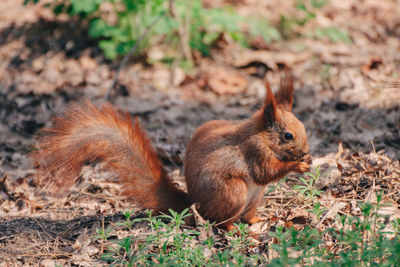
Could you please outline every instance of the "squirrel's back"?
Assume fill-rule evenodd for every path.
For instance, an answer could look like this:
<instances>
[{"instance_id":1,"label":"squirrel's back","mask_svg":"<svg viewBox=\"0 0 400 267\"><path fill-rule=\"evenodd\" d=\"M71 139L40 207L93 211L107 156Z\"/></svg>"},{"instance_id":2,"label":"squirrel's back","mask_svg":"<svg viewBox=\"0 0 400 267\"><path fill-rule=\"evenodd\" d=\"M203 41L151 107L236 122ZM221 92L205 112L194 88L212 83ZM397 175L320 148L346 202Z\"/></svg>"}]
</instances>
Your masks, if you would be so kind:
<instances>
[{"instance_id":1,"label":"squirrel's back","mask_svg":"<svg viewBox=\"0 0 400 267\"><path fill-rule=\"evenodd\" d=\"M137 119L133 122L128 113L124 114L114 109L110 104L106 104L100 109L87 101L84 105L76 105L69 108L63 115L53 118L53 127L42 129L39 134L37 148L33 154L34 164L38 169L38 178L50 180L60 187L72 185L78 179L82 167L86 164L93 162L103 162L107 170L111 171L115 178L122 186L122 194L127 196L136 202L140 207L152 209L156 211L166 211L170 208L177 210L182 210L191 204L185 193L174 186L168 176Z\"/></svg>"}]
</instances>

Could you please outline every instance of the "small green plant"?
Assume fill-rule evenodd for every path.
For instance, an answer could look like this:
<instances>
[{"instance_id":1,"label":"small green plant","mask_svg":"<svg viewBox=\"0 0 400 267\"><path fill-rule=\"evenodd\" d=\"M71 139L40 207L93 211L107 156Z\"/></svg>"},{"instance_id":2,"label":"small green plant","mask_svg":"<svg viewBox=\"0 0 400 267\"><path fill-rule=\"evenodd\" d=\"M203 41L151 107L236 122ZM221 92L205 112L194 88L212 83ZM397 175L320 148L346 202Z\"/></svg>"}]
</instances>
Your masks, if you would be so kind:
<instances>
[{"instance_id":1,"label":"small green plant","mask_svg":"<svg viewBox=\"0 0 400 267\"><path fill-rule=\"evenodd\" d=\"M285 177L281 179L275 184L270 184L267 188L267 192L266 190L265 195L267 195L277 190L282 190L282 185L288 180L289 176L285 176Z\"/></svg>"},{"instance_id":2,"label":"small green plant","mask_svg":"<svg viewBox=\"0 0 400 267\"><path fill-rule=\"evenodd\" d=\"M320 77L322 82L327 83L329 83L330 77L331 79L331 75L330 71L332 67L333 66L329 64L325 64L321 67L323 68L319 71L319 77Z\"/></svg>"},{"instance_id":3,"label":"small green plant","mask_svg":"<svg viewBox=\"0 0 400 267\"><path fill-rule=\"evenodd\" d=\"M133 219L132 221L131 217L134 215L135 211L134 210L130 211L128 210L124 212L123 213L125 217L125 221L123 222L116 223L116 225L120 226L124 226L125 227L129 230L131 230L131 228L134 223L142 221L142 219Z\"/></svg>"},{"instance_id":4,"label":"small green plant","mask_svg":"<svg viewBox=\"0 0 400 267\"><path fill-rule=\"evenodd\" d=\"M299 179L302 184L299 185L295 185L293 188L308 199L312 200L313 199L321 194L321 191L315 187L316 184L321 175L320 168L318 165L317 167L314 172L315 173L307 172L306 172L304 176L300 177Z\"/></svg>"},{"instance_id":5,"label":"small green plant","mask_svg":"<svg viewBox=\"0 0 400 267\"><path fill-rule=\"evenodd\" d=\"M400 237L398 233L397 221L391 222L392 230L389 230L386 222L389 217L378 214L381 206L382 195L377 193L377 204L365 203L360 203L361 216L349 216L345 215L339 216L336 221L340 224L338 228L329 228L321 232L309 227L305 227L302 231L292 228L286 229L282 226L278 228L270 234L276 241L272 246L273 251L277 256L272 259L271 266L284 266L298 264L305 266L331 266L335 265L342 266L399 266L400 262ZM331 240L330 245L324 240Z\"/></svg>"},{"instance_id":6,"label":"small green plant","mask_svg":"<svg viewBox=\"0 0 400 267\"><path fill-rule=\"evenodd\" d=\"M393 220L391 223L391 225L393 229L395 235L399 235L400 237L400 219L395 219L397 220Z\"/></svg>"},{"instance_id":7,"label":"small green plant","mask_svg":"<svg viewBox=\"0 0 400 267\"><path fill-rule=\"evenodd\" d=\"M179 230L182 224L185 224L184 219L192 215L189 212L188 214L189 209L187 207L186 209L181 212L183 213L180 213L176 212L171 209L169 209L169 211L171 215L167 215L167 214L159 216L162 218L165 218L169 220L176 225L175 226L176 230Z\"/></svg>"},{"instance_id":8,"label":"small green plant","mask_svg":"<svg viewBox=\"0 0 400 267\"><path fill-rule=\"evenodd\" d=\"M310 266L400 266L400 220L394 220L388 223L390 217L381 215L379 211L382 206L382 193L377 193L377 204L365 203L359 203L360 216L341 215L336 218L336 228L328 228L322 231L307 225L303 229L289 228L279 226L269 234L273 241L265 254L251 252L255 245L254 241L249 235L249 229L246 224L236 223L236 232L226 232L227 240L224 246L220 239L212 233L212 224L206 222L202 227L186 229L184 219L190 215L187 209L180 213L172 211L168 214L153 216L152 211L146 211L148 217L132 221L132 212L128 211L124 213L126 220L119 225L133 227L140 221L147 221L151 233L144 236L135 235L112 241L109 240L109 233L112 228L108 227L104 230L98 230L96 238L111 244L101 258L109 264L128 266L255 266L263 265L274 266L291 266L295 265ZM313 207L313 211L319 218L324 211L320 204L316 203ZM199 237L205 230L208 236Z\"/></svg>"},{"instance_id":9,"label":"small green plant","mask_svg":"<svg viewBox=\"0 0 400 267\"><path fill-rule=\"evenodd\" d=\"M229 260L230 258L239 266L252 266L257 265L257 262L265 260L260 257L256 254L252 255L246 255L250 247L255 246L254 240L250 236L250 230L247 224L239 223L235 223L236 230L228 232L227 235L230 239L229 238L229 243L227 248L229 252Z\"/></svg>"},{"instance_id":10,"label":"small green plant","mask_svg":"<svg viewBox=\"0 0 400 267\"><path fill-rule=\"evenodd\" d=\"M242 253L244 253L247 247L253 244L252 240L249 236L250 231L247 224L239 223L234 223L234 227L235 225L236 229L227 233L227 236L231 237L232 239L229 245L232 249Z\"/></svg>"},{"instance_id":11,"label":"small green plant","mask_svg":"<svg viewBox=\"0 0 400 267\"><path fill-rule=\"evenodd\" d=\"M146 266L150 265L165 266L199 266L210 265L214 266L225 265L231 266L236 265L256 265L257 262L265 262L265 260L254 254L249 255L248 250L249 246L253 245L252 240L249 236L249 229L247 225L243 224L234 224L237 228L237 236L232 232L227 234L230 240L229 245L215 251L216 239L211 230L212 224L206 222L203 228L211 234L201 242L197 241L201 231L184 229L184 219L191 215L187 209L180 213L170 210L170 214L166 214L157 216L153 216L151 211L146 211L148 217L140 220L147 221L152 233L143 237L137 236L132 236L113 241L107 241L115 243L106 250L101 258L108 263L113 265L136 266L141 265ZM126 221L120 224L123 226L130 225L133 226L138 220L130 224L126 222L127 221L131 222L131 212L125 212ZM96 235L97 239L104 240L103 235ZM209 255L205 254L206 249L211 253Z\"/></svg>"},{"instance_id":12,"label":"small green plant","mask_svg":"<svg viewBox=\"0 0 400 267\"><path fill-rule=\"evenodd\" d=\"M322 234L315 229L309 227L305 227L302 231L296 229L292 227L286 230L283 226L276 228L276 230L270 234L278 242L272 244L272 248L276 253L279 257L274 257L271 262L272 266L285 266L289 265L298 264L304 265L308 263L316 254L320 253L320 246L324 243L321 239Z\"/></svg>"},{"instance_id":13,"label":"small green plant","mask_svg":"<svg viewBox=\"0 0 400 267\"><path fill-rule=\"evenodd\" d=\"M281 15L280 23L280 27L281 34L284 38L288 38L295 37L296 34L300 34L295 30L305 25L316 18L317 10L325 6L330 0L294 0L295 2L296 14L289 14ZM312 38L321 39L327 38L330 42L338 42L351 43L351 40L347 32L334 26L327 27L317 28L310 33L306 34L308 36Z\"/></svg>"},{"instance_id":14,"label":"small green plant","mask_svg":"<svg viewBox=\"0 0 400 267\"><path fill-rule=\"evenodd\" d=\"M99 38L99 46L103 51L105 56L110 59L126 54L137 42L141 41L137 53L155 45L164 44L169 48L173 48L172 56L166 55L163 61L171 61L170 57L174 58L183 56L186 61L191 61L191 49L199 51L204 55L208 55L211 47L221 35L226 34L239 43L247 45L248 37L242 27L247 24L249 36L260 36L268 42L280 39L280 33L263 18L256 19L248 19L234 12L233 8L204 8L201 0L186 1L182 0L169 1L165 0L141 0L137 1L127 0L56 0L48 6L52 8L55 14L65 13L71 16L80 18L82 20L88 21L89 27L88 31L90 36L94 38ZM40 0L25 0L25 4L31 2L36 3ZM147 33L143 40L138 40L143 33Z\"/></svg>"},{"instance_id":15,"label":"small green plant","mask_svg":"<svg viewBox=\"0 0 400 267\"><path fill-rule=\"evenodd\" d=\"M104 240L102 241L107 241L109 237L110 232L112 231L112 227L110 226L109 226L106 228L104 228L104 226L100 229L96 229L96 234L98 234L94 237L96 238Z\"/></svg>"},{"instance_id":16,"label":"small green plant","mask_svg":"<svg viewBox=\"0 0 400 267\"><path fill-rule=\"evenodd\" d=\"M282 36L286 38L291 38L294 34L294 27L299 26L303 26L312 20L316 18L316 11L321 8L327 4L329 0L295 0L295 7L298 13L291 15L281 15L280 24L280 28Z\"/></svg>"},{"instance_id":17,"label":"small green plant","mask_svg":"<svg viewBox=\"0 0 400 267\"><path fill-rule=\"evenodd\" d=\"M364 266L396 266L400 263L399 252L395 249L400 240L399 235L394 231L387 229L385 222L388 218L379 214L378 212L381 205L381 194L377 194L377 204L373 205L370 203L361 203L359 206L361 213L361 217L340 216L338 221L342 224L340 231L336 231L332 230L331 234L339 243L341 258L333 260L340 264L346 264L347 262L358 263ZM395 234L395 238L388 238L389 234Z\"/></svg>"},{"instance_id":18,"label":"small green plant","mask_svg":"<svg viewBox=\"0 0 400 267\"><path fill-rule=\"evenodd\" d=\"M320 220L322 215L323 214L325 213L327 209L325 207L321 207L321 203L318 202L313 205L312 209L307 210L311 212L315 215L316 215L317 219Z\"/></svg>"},{"instance_id":19,"label":"small green plant","mask_svg":"<svg viewBox=\"0 0 400 267\"><path fill-rule=\"evenodd\" d=\"M336 43L339 42L347 43L351 43L351 40L347 32L336 27L330 26L332 27L317 28L312 36L318 39L322 39L326 37L331 41Z\"/></svg>"}]
</instances>

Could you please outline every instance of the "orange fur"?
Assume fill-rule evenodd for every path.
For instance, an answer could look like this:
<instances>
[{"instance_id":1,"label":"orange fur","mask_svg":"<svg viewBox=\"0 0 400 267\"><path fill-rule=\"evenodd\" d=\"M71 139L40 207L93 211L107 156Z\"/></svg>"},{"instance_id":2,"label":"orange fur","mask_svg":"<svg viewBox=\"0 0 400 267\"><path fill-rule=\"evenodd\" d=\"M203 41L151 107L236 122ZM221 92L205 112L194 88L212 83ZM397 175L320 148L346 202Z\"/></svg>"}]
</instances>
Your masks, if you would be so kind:
<instances>
[{"instance_id":1,"label":"orange fur","mask_svg":"<svg viewBox=\"0 0 400 267\"><path fill-rule=\"evenodd\" d=\"M90 103L83 105L76 105L72 107L61 116L53 119L54 127L41 130L37 150L32 154L35 166L39 168L38 176L52 181L60 187L69 187L78 179L82 166L91 162L104 162L107 169L114 173L116 180L123 185L124 190L122 194L134 199L141 207L152 209L156 211L166 211L170 208L180 211L190 205L185 193L179 190L172 184L145 134L137 120L133 123L128 113L123 114L115 110L110 104L106 104L100 110Z\"/></svg>"},{"instance_id":2,"label":"orange fur","mask_svg":"<svg viewBox=\"0 0 400 267\"><path fill-rule=\"evenodd\" d=\"M61 116L54 119L54 126L41 131L37 151L33 153L34 162L38 169L39 176L46 177L60 186L69 186L76 181L83 165L89 162L102 161L124 187L123 194L137 202L140 206L158 211L166 211L170 208L180 211L194 203L199 203L199 213L206 219L219 223L226 229L232 229L232 224L240 217L251 224L259 220L256 214L256 208L262 196L265 185L281 178L290 172L303 172L309 170L310 158L306 133L303 125L291 112L294 91L292 78L288 73L275 97L266 81L267 93L263 107L247 120L238 122L224 121L211 121L198 128L188 145L185 161L184 173L188 189L188 194L178 189L172 184L145 134L137 120L133 123L129 115L118 112L108 104L99 109L87 102L84 106L75 105Z\"/></svg>"}]
</instances>

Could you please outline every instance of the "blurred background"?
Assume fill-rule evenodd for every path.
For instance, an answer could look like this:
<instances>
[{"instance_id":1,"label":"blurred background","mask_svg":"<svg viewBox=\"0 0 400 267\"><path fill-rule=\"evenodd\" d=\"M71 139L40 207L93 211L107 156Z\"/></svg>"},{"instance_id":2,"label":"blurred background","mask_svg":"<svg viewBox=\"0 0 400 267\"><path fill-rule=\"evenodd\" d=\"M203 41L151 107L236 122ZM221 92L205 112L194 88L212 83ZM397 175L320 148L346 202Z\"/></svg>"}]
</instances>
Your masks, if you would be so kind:
<instances>
[{"instance_id":1,"label":"blurred background","mask_svg":"<svg viewBox=\"0 0 400 267\"><path fill-rule=\"evenodd\" d=\"M294 113L306 124L313 156L322 156L335 151L341 141L344 147L363 152L384 150L391 158L400 159L400 2L395 0L238 0L234 1L124 0L1 0L0 13L0 172L13 172L16 176L30 168L26 155L34 145L32 137L39 128L50 125L49 116L65 109L69 103L89 99L99 104L106 98L116 106L140 117L162 157L168 162L181 166L186 144L196 127L212 118L244 119L260 106L265 93L262 80L266 74L276 88L283 68L289 68L294 72L296 92Z\"/></svg>"},{"instance_id":2,"label":"blurred background","mask_svg":"<svg viewBox=\"0 0 400 267\"><path fill-rule=\"evenodd\" d=\"M152 265L168 259L174 267L179 262L200 266L213 263L217 266L256 265L287 266L291 265L399 266L400 252L400 0L81 0L0 0L0 266L70 266L99 266L107 263ZM260 242L252 246L241 232L237 238L200 221L196 228L164 223L166 217L150 219L130 202L116 197L121 190L117 185L101 180L111 174L102 172L101 164L85 167L76 186L64 195L37 184L28 154L35 148L34 136L41 127L51 126L51 116L65 110L70 103L89 100L99 105L107 101L139 118L174 181L184 189L181 173L186 145L195 129L205 122L214 119L238 120L247 118L262 104L265 93L263 80L266 75L275 90L286 68L293 72L296 89L293 112L305 124L314 162L313 171L300 177L290 176L268 186L258 211L265 221L250 231L260 233ZM158 231L148 224L158 222Z\"/></svg>"}]
</instances>

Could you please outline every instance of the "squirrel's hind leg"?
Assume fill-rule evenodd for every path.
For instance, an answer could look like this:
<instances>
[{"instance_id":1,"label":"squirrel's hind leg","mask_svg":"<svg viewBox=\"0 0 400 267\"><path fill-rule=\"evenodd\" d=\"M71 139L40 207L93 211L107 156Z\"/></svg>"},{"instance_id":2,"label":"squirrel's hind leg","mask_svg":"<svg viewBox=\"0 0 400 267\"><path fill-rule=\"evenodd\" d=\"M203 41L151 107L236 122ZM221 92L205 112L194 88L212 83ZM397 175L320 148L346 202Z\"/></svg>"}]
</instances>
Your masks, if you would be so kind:
<instances>
[{"instance_id":1,"label":"squirrel's hind leg","mask_svg":"<svg viewBox=\"0 0 400 267\"><path fill-rule=\"evenodd\" d=\"M238 220L243 212L246 203L247 189L246 183L240 178L230 178L225 180L216 187L212 188L215 189L206 195L201 195L201 199L196 200L200 205L200 209L199 212L204 218L216 223L217 226L229 230L233 229L233 223Z\"/></svg>"}]
</instances>

